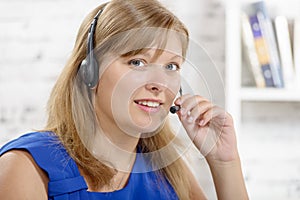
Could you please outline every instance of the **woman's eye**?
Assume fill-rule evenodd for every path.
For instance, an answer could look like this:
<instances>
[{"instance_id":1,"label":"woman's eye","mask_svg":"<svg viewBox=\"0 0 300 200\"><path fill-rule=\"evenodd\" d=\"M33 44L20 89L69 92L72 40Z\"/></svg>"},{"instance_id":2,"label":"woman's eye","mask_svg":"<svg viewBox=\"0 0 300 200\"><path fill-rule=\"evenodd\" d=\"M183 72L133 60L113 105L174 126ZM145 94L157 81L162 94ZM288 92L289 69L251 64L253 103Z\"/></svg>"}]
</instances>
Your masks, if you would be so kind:
<instances>
[{"instance_id":1,"label":"woman's eye","mask_svg":"<svg viewBox=\"0 0 300 200\"><path fill-rule=\"evenodd\" d=\"M171 63L165 66L165 67L167 70L174 71L181 69L180 68L177 64Z\"/></svg>"},{"instance_id":2,"label":"woman's eye","mask_svg":"<svg viewBox=\"0 0 300 200\"><path fill-rule=\"evenodd\" d=\"M134 60L130 60L128 64L129 64L136 67L144 67L146 65L144 61L137 59L132 59Z\"/></svg>"}]
</instances>

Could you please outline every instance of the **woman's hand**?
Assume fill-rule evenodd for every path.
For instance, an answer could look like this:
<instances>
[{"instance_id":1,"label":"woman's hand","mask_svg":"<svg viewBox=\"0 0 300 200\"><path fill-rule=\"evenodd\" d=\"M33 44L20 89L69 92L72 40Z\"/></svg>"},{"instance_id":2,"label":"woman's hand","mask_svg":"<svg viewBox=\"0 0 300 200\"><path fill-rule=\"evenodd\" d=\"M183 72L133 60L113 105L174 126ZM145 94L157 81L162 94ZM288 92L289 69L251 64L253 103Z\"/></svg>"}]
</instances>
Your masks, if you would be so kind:
<instances>
[{"instance_id":1,"label":"woman's hand","mask_svg":"<svg viewBox=\"0 0 300 200\"><path fill-rule=\"evenodd\" d=\"M182 106L180 110L177 114L189 136L201 153L205 156L208 161L217 161L226 162L233 161L239 159L237 149L236 139L234 127L232 118L226 111L219 107L214 105L206 99L198 95L194 96L186 94L176 100L174 104Z\"/></svg>"},{"instance_id":2,"label":"woman's hand","mask_svg":"<svg viewBox=\"0 0 300 200\"><path fill-rule=\"evenodd\" d=\"M218 199L222 200L233 199L249 200L246 189L237 148L235 132L232 117L225 111L221 108L212 104L210 101L200 96L193 96L188 94L178 98L175 102L176 105L180 105L181 109L177 113L187 133L201 153L205 156L211 170L212 175L217 194Z\"/></svg>"}]
</instances>

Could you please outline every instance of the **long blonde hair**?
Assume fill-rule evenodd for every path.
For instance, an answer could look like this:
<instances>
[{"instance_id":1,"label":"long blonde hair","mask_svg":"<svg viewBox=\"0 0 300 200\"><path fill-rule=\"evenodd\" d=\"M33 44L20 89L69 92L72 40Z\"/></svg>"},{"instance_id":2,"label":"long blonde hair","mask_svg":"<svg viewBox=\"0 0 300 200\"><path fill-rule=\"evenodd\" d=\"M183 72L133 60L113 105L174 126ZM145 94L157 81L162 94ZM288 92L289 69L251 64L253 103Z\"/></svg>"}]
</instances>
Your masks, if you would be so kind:
<instances>
[{"instance_id":1,"label":"long blonde hair","mask_svg":"<svg viewBox=\"0 0 300 200\"><path fill-rule=\"evenodd\" d=\"M104 9L98 21L94 38L95 44L101 44L104 40L122 32L136 28L151 27L155 27L169 29L180 32L186 36L186 40L182 42L182 46L183 58L187 52L188 38L188 32L183 23L156 0L112 0L111 2L99 6L92 11L84 20L79 30L73 51L53 89L48 104L48 112L49 114L47 124L45 129L52 131L56 134L70 155L84 171L88 178L92 183L94 187L100 187L108 184L114 174L111 169L92 156L83 144L78 134L72 113L72 90L74 83L80 64L87 54L87 36L90 25L93 18L100 9ZM159 170L159 172L165 175L175 190L180 199L190 199L191 190L189 178L185 172L187 168L181 157L171 164ZM154 152L167 145L170 141L174 139L174 134L167 122L159 133L149 138L140 138L139 144L144 152ZM169 151L166 156L174 156L177 151ZM158 162L164 162L160 160L164 158L158 158Z\"/></svg>"}]
</instances>

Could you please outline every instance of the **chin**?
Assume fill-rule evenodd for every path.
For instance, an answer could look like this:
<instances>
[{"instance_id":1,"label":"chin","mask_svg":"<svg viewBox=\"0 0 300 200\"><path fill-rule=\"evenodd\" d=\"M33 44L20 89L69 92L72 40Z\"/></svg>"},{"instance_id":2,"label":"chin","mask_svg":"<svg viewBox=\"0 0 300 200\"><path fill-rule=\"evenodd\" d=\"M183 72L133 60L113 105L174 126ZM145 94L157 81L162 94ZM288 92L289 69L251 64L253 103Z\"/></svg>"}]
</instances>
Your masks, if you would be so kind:
<instances>
[{"instance_id":1,"label":"chin","mask_svg":"<svg viewBox=\"0 0 300 200\"><path fill-rule=\"evenodd\" d=\"M142 134L141 137L148 137L152 136L156 134L161 130L164 125L164 123L166 120L166 118L162 119L154 119L146 124L144 120L144 124L140 125L137 124L137 130Z\"/></svg>"},{"instance_id":2,"label":"chin","mask_svg":"<svg viewBox=\"0 0 300 200\"><path fill-rule=\"evenodd\" d=\"M158 112L154 113L150 113L146 112L135 106L134 107L130 107L127 117L122 117L118 116L120 120L118 120L118 124L121 129L128 134L134 136L139 135L143 133L150 133L157 132L157 130L160 130L167 118L168 113L165 108L165 106L161 107L161 108Z\"/></svg>"}]
</instances>

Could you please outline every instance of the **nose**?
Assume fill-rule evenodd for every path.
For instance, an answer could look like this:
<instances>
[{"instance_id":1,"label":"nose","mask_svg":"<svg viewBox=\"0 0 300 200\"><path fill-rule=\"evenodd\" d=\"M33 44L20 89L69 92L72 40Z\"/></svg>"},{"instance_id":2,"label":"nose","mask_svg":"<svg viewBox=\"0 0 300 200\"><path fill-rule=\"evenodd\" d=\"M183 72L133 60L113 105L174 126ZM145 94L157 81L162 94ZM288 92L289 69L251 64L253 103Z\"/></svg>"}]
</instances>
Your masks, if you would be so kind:
<instances>
[{"instance_id":1,"label":"nose","mask_svg":"<svg viewBox=\"0 0 300 200\"><path fill-rule=\"evenodd\" d=\"M146 85L146 89L150 91L151 92L155 93L159 93L163 91L165 87L163 85L156 83L147 83Z\"/></svg>"}]
</instances>

